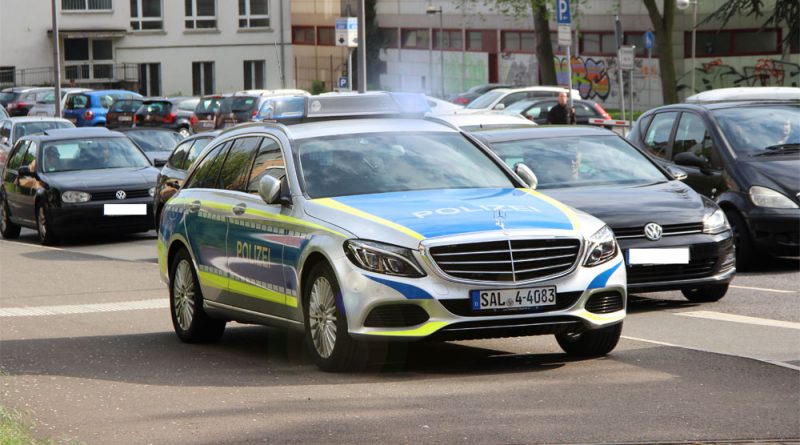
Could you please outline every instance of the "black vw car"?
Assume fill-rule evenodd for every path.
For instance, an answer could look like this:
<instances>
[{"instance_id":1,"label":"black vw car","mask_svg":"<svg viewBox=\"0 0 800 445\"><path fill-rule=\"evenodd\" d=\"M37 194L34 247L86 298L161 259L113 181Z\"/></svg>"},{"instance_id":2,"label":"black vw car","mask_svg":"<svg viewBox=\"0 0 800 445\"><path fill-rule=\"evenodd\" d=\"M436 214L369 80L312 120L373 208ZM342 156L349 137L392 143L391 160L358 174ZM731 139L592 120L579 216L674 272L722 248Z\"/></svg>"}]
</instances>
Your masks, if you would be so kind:
<instances>
[{"instance_id":1,"label":"black vw car","mask_svg":"<svg viewBox=\"0 0 800 445\"><path fill-rule=\"evenodd\" d=\"M735 273L735 254L732 234L723 212L713 201L700 195L672 175L682 174L678 169L666 170L622 138L610 131L593 127L566 126L554 128L540 127L529 129L500 129L484 131L475 135L484 142L510 167L522 162L532 169L538 181L538 190L565 203L602 219L611 227L625 255L629 293L672 290L680 290L688 300L696 302L716 301L724 296Z\"/></svg>"},{"instance_id":2,"label":"black vw car","mask_svg":"<svg viewBox=\"0 0 800 445\"><path fill-rule=\"evenodd\" d=\"M143 152L124 135L101 128L47 130L42 134L23 137L16 143L2 172L3 182L0 191L0 232L5 239L19 236L21 226L37 229L41 244L55 244L71 231L137 232L150 230L153 225L152 203L157 172Z\"/></svg>"},{"instance_id":3,"label":"black vw car","mask_svg":"<svg viewBox=\"0 0 800 445\"><path fill-rule=\"evenodd\" d=\"M670 105L656 108L645 113L637 120L628 137L632 143L658 157L666 165L677 165L689 175L685 182L698 192L714 200L725 212L735 234L737 253L737 265L741 267L751 265L758 254L800 256L800 100L790 100L728 100Z\"/></svg>"}]
</instances>

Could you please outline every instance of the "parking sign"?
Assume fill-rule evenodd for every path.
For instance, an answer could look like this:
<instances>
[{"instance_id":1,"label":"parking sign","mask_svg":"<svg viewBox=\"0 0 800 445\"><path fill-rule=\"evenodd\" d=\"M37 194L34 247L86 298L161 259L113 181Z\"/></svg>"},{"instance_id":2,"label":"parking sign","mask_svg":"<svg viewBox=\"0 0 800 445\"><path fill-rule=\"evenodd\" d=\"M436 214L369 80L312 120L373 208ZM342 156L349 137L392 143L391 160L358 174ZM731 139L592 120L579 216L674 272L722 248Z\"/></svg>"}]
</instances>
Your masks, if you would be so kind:
<instances>
[{"instance_id":1,"label":"parking sign","mask_svg":"<svg viewBox=\"0 0 800 445\"><path fill-rule=\"evenodd\" d=\"M563 25L571 25L570 0L556 0L557 8L557 23Z\"/></svg>"}]
</instances>

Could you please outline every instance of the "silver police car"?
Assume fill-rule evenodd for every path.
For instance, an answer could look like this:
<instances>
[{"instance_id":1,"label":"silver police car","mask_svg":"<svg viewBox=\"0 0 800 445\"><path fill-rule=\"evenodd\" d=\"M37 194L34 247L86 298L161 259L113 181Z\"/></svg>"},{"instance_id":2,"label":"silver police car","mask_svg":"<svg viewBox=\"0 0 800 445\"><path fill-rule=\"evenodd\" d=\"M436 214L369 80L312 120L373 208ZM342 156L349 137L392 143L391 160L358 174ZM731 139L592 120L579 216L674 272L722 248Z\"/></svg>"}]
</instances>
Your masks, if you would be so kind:
<instances>
[{"instance_id":1,"label":"silver police car","mask_svg":"<svg viewBox=\"0 0 800 445\"><path fill-rule=\"evenodd\" d=\"M553 334L567 354L596 357L612 351L619 338L626 309L626 278L621 254L611 230L601 221L533 190L479 142L445 124L402 113L413 100L406 96L372 94L363 98L318 96L304 98L304 118L287 125L279 123L248 124L224 132L207 147L191 169L184 187L165 205L160 222L158 253L161 275L169 287L173 326L179 338L189 343L219 340L228 321L274 325L304 330L309 355L322 370L343 371L362 364L367 340L441 340ZM362 101L361 117L347 111ZM349 118L331 120L338 113Z\"/></svg>"}]
</instances>

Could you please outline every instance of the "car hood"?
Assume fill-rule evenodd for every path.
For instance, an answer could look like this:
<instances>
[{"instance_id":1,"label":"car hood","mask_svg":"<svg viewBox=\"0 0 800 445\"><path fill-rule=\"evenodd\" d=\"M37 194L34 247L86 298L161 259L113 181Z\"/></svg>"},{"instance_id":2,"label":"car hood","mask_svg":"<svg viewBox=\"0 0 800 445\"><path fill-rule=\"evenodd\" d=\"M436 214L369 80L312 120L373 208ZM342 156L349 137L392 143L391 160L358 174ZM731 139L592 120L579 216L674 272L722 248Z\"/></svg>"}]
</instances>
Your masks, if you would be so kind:
<instances>
[{"instance_id":1,"label":"car hood","mask_svg":"<svg viewBox=\"0 0 800 445\"><path fill-rule=\"evenodd\" d=\"M782 192L786 194L791 198L795 198L796 194L800 192L800 159L796 154L787 154L756 158L751 158L742 162L743 169L750 170L744 174L746 178L751 178L745 189L745 193L750 186L759 185L771 188Z\"/></svg>"},{"instance_id":2,"label":"car hood","mask_svg":"<svg viewBox=\"0 0 800 445\"><path fill-rule=\"evenodd\" d=\"M616 185L551 189L540 190L566 204L591 214L607 223L612 229L641 227L648 223L653 222L663 225L697 223L703 220L705 206L701 197L682 182L674 180L667 182L635 186L627 186Z\"/></svg>"},{"instance_id":3,"label":"car hood","mask_svg":"<svg viewBox=\"0 0 800 445\"><path fill-rule=\"evenodd\" d=\"M338 226L362 239L380 240L403 246L414 248L424 239L480 232L495 231L504 232L522 229L540 229L550 231L572 231L578 224L579 216L571 209L548 197L527 189L455 189L397 192L314 199L307 202L306 213L319 220Z\"/></svg>"},{"instance_id":4,"label":"car hood","mask_svg":"<svg viewBox=\"0 0 800 445\"><path fill-rule=\"evenodd\" d=\"M150 167L142 168L122 168L72 171L47 173L47 180L52 186L61 190L65 190L74 188L83 191L103 190L120 188L133 189L151 188L155 185L158 170Z\"/></svg>"}]
</instances>

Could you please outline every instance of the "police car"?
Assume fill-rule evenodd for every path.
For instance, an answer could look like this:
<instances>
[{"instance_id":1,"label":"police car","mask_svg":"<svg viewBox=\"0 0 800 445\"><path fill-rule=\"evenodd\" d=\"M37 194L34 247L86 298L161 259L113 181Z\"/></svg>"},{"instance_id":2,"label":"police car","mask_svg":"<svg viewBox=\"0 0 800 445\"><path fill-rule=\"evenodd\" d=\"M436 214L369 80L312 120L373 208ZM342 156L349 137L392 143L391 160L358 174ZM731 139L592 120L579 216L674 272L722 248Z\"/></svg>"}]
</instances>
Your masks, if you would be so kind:
<instances>
[{"instance_id":1,"label":"police car","mask_svg":"<svg viewBox=\"0 0 800 445\"><path fill-rule=\"evenodd\" d=\"M170 309L175 332L185 343L219 340L228 321L274 325L304 330L307 348L313 361L323 370L347 370L363 363L366 341L443 340L553 334L567 354L596 357L610 352L619 340L626 307L626 279L621 254L611 230L601 221L534 191L521 177L534 181L524 165L512 171L484 146L447 124L422 118L427 107L422 96L383 93L358 96L315 96L304 98L303 116L290 124L271 122L248 124L225 131L208 145L190 170L184 187L165 205L160 222L158 249L160 272L170 291Z\"/></svg>"}]
</instances>

